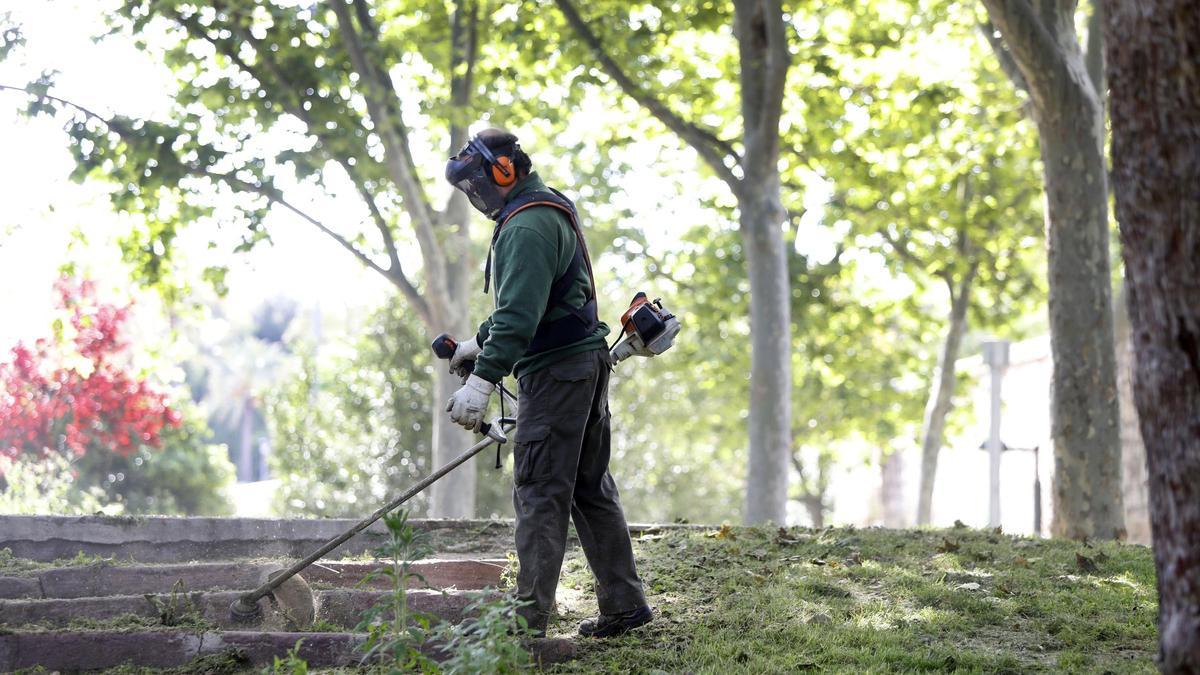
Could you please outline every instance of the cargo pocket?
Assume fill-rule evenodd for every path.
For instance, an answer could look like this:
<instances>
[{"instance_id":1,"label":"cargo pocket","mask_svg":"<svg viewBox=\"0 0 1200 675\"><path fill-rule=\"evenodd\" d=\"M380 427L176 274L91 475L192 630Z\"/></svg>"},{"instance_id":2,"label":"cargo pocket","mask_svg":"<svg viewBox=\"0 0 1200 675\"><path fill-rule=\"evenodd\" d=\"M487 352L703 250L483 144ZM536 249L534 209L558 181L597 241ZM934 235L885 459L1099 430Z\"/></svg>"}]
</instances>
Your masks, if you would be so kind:
<instances>
[{"instance_id":1,"label":"cargo pocket","mask_svg":"<svg viewBox=\"0 0 1200 675\"><path fill-rule=\"evenodd\" d=\"M514 451L514 481L517 486L547 480L551 475L551 457L548 448L550 432L549 424L531 424L524 426L518 426L515 436Z\"/></svg>"},{"instance_id":2,"label":"cargo pocket","mask_svg":"<svg viewBox=\"0 0 1200 675\"><path fill-rule=\"evenodd\" d=\"M578 360L572 360L551 365L547 369L552 378L559 382L576 382L588 379L595 371L594 365L591 359L582 361Z\"/></svg>"},{"instance_id":3,"label":"cargo pocket","mask_svg":"<svg viewBox=\"0 0 1200 675\"><path fill-rule=\"evenodd\" d=\"M547 367L547 373L552 381L546 396L542 399L547 401L560 413L585 414L591 406L595 391L595 380L598 370L594 357L588 354L586 359L582 360L576 358Z\"/></svg>"}]
</instances>

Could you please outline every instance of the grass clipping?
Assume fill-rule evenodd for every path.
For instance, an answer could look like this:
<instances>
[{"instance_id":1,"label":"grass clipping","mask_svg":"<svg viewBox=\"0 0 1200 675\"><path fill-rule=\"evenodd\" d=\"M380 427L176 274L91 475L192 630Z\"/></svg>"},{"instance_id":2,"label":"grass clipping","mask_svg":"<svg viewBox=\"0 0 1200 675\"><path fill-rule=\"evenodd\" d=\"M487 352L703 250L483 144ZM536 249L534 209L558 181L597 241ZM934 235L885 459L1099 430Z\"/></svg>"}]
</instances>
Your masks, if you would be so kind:
<instances>
[{"instance_id":1,"label":"grass clipping","mask_svg":"<svg viewBox=\"0 0 1200 675\"><path fill-rule=\"evenodd\" d=\"M658 612L651 625L615 641L580 640L579 660L555 667L559 672L791 672L814 670L841 672L932 670L1004 672L1039 670L1154 672L1156 596L1152 551L1142 546L1020 538L962 527L946 530L724 528L709 530L666 530L635 538L635 548L648 599ZM560 593L558 632L572 632L579 619L595 613L591 577L578 550L567 563Z\"/></svg>"}]
</instances>

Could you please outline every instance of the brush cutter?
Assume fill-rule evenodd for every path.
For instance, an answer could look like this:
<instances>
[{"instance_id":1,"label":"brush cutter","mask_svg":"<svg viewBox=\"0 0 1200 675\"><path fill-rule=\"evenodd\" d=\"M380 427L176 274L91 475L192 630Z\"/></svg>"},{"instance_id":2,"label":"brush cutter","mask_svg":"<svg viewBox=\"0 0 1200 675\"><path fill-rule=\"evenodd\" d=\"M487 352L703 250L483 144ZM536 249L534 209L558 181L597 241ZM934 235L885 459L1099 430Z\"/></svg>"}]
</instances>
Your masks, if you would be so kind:
<instances>
[{"instance_id":1,"label":"brush cutter","mask_svg":"<svg viewBox=\"0 0 1200 675\"><path fill-rule=\"evenodd\" d=\"M485 449L494 444L502 445L507 442L507 434L516 424L517 399L501 383L501 410L506 402L511 406L512 416L500 415L481 429L484 438L388 503L306 557L287 568L270 574L261 586L240 596L229 608L233 620L245 623L262 621L265 604L291 623L304 627L315 619L315 607L311 590L298 572L303 570ZM660 298L649 302L645 293L638 292L621 320L622 329L610 351L613 364L632 356L653 357L669 349L680 329L678 319L663 307ZM433 340L432 349L440 359L450 359L457 345L450 336L444 334ZM460 365L457 373L464 378L472 372L475 362L467 361Z\"/></svg>"}]
</instances>

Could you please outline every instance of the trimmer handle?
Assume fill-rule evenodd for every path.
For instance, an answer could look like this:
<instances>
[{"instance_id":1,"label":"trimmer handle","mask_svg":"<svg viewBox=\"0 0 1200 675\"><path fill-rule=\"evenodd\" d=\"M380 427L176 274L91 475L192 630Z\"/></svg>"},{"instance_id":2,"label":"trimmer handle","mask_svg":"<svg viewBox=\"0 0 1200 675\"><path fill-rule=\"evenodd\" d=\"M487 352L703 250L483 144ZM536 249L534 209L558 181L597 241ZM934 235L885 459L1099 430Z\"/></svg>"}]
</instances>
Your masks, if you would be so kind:
<instances>
[{"instance_id":1,"label":"trimmer handle","mask_svg":"<svg viewBox=\"0 0 1200 675\"><path fill-rule=\"evenodd\" d=\"M458 344L456 340L450 335L443 333L434 339L431 346L436 356L440 359L448 360L452 358L457 348Z\"/></svg>"},{"instance_id":2,"label":"trimmer handle","mask_svg":"<svg viewBox=\"0 0 1200 675\"><path fill-rule=\"evenodd\" d=\"M450 360L453 356L458 346L458 342L450 335L443 333L433 340L431 347L436 356L440 359L445 360ZM465 378L473 372L475 363L473 359L462 362L456 370L452 372Z\"/></svg>"}]
</instances>

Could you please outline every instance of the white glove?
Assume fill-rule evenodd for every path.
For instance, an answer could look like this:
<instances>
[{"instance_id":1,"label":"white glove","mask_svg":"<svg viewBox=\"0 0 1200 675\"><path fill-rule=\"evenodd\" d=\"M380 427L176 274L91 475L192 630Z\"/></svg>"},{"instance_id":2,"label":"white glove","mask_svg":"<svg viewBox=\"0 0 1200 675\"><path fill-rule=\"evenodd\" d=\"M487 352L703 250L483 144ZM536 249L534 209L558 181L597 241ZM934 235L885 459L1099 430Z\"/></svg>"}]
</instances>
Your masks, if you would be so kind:
<instances>
[{"instance_id":1,"label":"white glove","mask_svg":"<svg viewBox=\"0 0 1200 675\"><path fill-rule=\"evenodd\" d=\"M481 430L489 399L491 394L495 389L495 385L473 374L468 377L464 386L457 390L449 400L445 409L450 415L451 421L473 431L477 432Z\"/></svg>"},{"instance_id":2,"label":"white glove","mask_svg":"<svg viewBox=\"0 0 1200 675\"><path fill-rule=\"evenodd\" d=\"M473 336L465 341L458 342L454 353L450 360L449 367L451 373L456 373L460 365L465 361L474 360L482 350L482 346L478 342L477 336Z\"/></svg>"}]
</instances>

